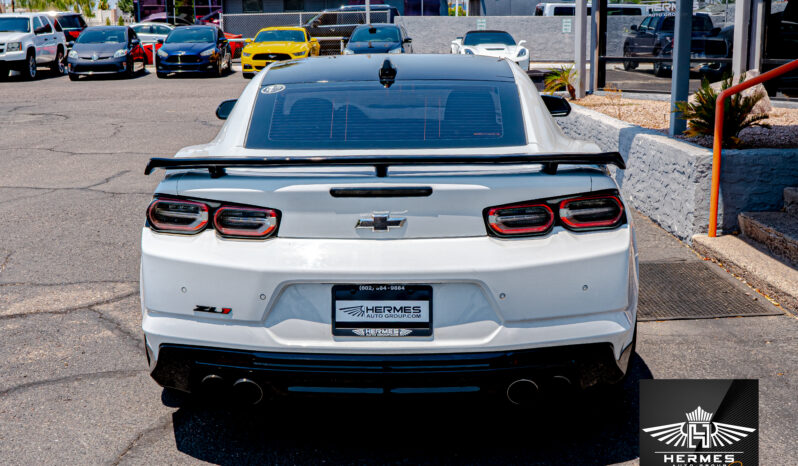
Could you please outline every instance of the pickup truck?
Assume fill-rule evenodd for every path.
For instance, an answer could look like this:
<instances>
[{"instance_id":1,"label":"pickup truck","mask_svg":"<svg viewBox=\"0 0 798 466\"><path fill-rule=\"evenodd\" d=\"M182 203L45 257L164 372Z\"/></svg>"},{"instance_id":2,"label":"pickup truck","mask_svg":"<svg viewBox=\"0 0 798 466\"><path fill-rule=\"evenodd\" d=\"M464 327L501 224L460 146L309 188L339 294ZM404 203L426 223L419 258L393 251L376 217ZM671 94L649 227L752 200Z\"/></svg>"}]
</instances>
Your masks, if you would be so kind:
<instances>
[{"instance_id":1,"label":"pickup truck","mask_svg":"<svg viewBox=\"0 0 798 466\"><path fill-rule=\"evenodd\" d=\"M0 79L6 78L10 70L20 71L24 79L31 80L37 78L37 66L49 66L52 72L59 75L63 74L65 70L64 58L67 47L65 37L61 26L44 13L14 13L10 14L0 14Z\"/></svg>"},{"instance_id":2,"label":"pickup truck","mask_svg":"<svg viewBox=\"0 0 798 466\"><path fill-rule=\"evenodd\" d=\"M673 52L675 17L671 15L649 15L640 24L631 26L631 34L625 38L623 48L623 57L637 57L670 58ZM705 14L694 14L692 24L692 36L691 57L696 58L708 58L708 63L713 58L725 58L727 54L727 42L719 36L720 28L714 28L709 16ZM663 76L671 69L671 62L654 61L654 75ZM624 69L628 71L635 69L639 61L624 61Z\"/></svg>"},{"instance_id":3,"label":"pickup truck","mask_svg":"<svg viewBox=\"0 0 798 466\"><path fill-rule=\"evenodd\" d=\"M310 37L319 39L321 47L320 55L334 55L341 54L353 31L358 25L367 24L365 7L361 5L348 5L335 9L326 9L307 22L304 26ZM394 18L400 14L397 9L389 5L378 4L370 6L371 23L394 23Z\"/></svg>"}]
</instances>

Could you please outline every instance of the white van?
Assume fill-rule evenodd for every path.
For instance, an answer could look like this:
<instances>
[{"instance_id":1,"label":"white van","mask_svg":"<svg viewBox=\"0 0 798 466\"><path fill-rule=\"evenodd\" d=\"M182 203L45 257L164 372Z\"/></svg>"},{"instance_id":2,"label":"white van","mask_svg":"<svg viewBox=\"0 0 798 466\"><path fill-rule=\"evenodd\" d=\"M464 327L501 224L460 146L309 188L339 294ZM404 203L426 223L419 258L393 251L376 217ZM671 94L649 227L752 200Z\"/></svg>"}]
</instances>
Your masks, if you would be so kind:
<instances>
[{"instance_id":1,"label":"white van","mask_svg":"<svg viewBox=\"0 0 798 466\"><path fill-rule=\"evenodd\" d=\"M571 2L567 3L541 3L536 6L534 16L574 16L575 12L575 3ZM650 7L645 5L635 4L607 4L607 16L647 16L650 12ZM591 4L587 3L587 14L591 15Z\"/></svg>"}]
</instances>

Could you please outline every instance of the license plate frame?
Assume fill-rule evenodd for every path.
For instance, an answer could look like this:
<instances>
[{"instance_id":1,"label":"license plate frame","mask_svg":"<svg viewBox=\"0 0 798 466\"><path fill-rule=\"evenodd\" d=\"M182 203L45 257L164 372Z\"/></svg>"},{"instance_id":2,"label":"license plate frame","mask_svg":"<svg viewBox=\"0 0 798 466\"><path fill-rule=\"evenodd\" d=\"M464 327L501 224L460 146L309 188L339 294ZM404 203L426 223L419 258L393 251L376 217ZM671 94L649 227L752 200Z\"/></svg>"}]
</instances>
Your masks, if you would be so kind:
<instances>
[{"instance_id":1,"label":"license plate frame","mask_svg":"<svg viewBox=\"0 0 798 466\"><path fill-rule=\"evenodd\" d=\"M333 336L378 337L412 337L431 336L433 325L432 285L408 284L340 284L332 286L331 297L331 327ZM371 313L367 308L367 302L384 303L379 308L392 307L390 312L372 307ZM376 319L378 315L389 315L384 322ZM427 319L423 320L425 307ZM419 315L417 322L413 315ZM348 307L350 311L343 311ZM346 306L349 301L352 305ZM400 313L397 308L402 308Z\"/></svg>"}]
</instances>

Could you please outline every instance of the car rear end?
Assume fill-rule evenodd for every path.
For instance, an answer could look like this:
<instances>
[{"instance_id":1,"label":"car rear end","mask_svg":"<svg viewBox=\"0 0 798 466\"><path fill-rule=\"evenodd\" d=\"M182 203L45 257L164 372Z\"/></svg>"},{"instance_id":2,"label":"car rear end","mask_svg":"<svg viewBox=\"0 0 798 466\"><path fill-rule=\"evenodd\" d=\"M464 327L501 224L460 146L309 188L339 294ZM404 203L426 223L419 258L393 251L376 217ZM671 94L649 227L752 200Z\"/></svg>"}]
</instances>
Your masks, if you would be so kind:
<instances>
[{"instance_id":1,"label":"car rear end","mask_svg":"<svg viewBox=\"0 0 798 466\"><path fill-rule=\"evenodd\" d=\"M533 146L579 145L561 136L523 72L501 61L502 68L482 69L486 80L460 81L423 80L430 61L396 61L396 81L387 87L374 80L305 84L291 79L314 79L312 64L293 64L295 75L272 67L248 86L213 147L187 149L182 156L217 150L242 133L241 147L224 150L247 158L168 159L150 165L173 168L157 189L142 232L141 291L146 348L153 377L162 385L192 392L203 387L234 389L239 397L255 402L269 393L405 394L478 392L506 394L516 403L532 392L615 382L624 375L633 346L637 298L637 264L631 216L605 168L552 162L566 157L538 155L545 165L512 153ZM350 63L353 69L364 69L376 60L370 56Z\"/></svg>"}]
</instances>

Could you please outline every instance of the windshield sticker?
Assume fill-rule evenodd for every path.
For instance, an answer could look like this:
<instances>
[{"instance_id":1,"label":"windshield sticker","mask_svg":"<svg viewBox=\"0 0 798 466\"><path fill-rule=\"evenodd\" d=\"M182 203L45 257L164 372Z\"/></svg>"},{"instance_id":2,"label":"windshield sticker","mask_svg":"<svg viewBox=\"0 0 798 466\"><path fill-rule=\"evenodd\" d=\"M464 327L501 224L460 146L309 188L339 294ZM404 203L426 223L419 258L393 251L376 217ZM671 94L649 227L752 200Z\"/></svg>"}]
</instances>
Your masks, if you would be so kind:
<instances>
[{"instance_id":1,"label":"windshield sticker","mask_svg":"<svg viewBox=\"0 0 798 466\"><path fill-rule=\"evenodd\" d=\"M274 84L276 85L271 85L264 87L261 91L261 93L266 94L273 94L278 93L284 90L285 90L285 85L279 84Z\"/></svg>"}]
</instances>

